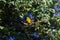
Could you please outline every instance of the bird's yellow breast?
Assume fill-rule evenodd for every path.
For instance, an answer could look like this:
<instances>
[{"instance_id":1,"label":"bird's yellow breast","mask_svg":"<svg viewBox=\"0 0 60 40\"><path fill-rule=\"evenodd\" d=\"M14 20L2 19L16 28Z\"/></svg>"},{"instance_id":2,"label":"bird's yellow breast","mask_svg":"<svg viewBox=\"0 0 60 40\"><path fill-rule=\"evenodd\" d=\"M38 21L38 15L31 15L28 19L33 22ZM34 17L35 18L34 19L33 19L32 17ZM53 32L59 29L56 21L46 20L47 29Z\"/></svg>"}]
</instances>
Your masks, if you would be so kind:
<instances>
[{"instance_id":1,"label":"bird's yellow breast","mask_svg":"<svg viewBox=\"0 0 60 40\"><path fill-rule=\"evenodd\" d=\"M31 24L32 22L31 18L27 17L26 18L27 23Z\"/></svg>"}]
</instances>

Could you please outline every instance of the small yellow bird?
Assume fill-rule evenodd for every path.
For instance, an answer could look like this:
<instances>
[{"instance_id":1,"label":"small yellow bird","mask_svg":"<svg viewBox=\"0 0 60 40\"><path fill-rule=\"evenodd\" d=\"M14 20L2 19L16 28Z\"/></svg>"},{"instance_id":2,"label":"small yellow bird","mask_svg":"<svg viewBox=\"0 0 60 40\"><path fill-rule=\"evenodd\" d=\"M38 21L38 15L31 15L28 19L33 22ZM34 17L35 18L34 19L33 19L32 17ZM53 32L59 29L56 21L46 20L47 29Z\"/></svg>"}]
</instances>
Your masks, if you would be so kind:
<instances>
[{"instance_id":1,"label":"small yellow bird","mask_svg":"<svg viewBox=\"0 0 60 40\"><path fill-rule=\"evenodd\" d=\"M27 23L32 24L32 22L31 18L27 17L26 16L26 21Z\"/></svg>"}]
</instances>

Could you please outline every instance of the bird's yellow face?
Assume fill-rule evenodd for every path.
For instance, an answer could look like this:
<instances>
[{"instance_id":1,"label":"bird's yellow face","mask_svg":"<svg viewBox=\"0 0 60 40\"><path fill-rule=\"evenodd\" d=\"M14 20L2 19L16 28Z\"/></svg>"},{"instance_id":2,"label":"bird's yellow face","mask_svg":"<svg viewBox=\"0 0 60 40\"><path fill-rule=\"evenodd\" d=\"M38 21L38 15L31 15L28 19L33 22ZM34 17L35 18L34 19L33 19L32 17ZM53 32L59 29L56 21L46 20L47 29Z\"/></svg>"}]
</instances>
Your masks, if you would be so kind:
<instances>
[{"instance_id":1,"label":"bird's yellow face","mask_svg":"<svg viewBox=\"0 0 60 40\"><path fill-rule=\"evenodd\" d=\"M31 18L27 17L26 16L26 21L27 23L32 24L32 22Z\"/></svg>"}]
</instances>

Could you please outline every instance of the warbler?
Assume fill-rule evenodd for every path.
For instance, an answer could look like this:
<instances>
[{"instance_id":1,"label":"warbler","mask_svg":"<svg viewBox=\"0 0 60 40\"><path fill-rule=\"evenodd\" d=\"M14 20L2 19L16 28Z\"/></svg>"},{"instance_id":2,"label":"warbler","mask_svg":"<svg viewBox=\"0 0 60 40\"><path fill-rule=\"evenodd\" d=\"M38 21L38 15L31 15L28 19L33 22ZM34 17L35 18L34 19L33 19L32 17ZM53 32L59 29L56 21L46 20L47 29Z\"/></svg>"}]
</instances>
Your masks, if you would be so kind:
<instances>
[{"instance_id":1,"label":"warbler","mask_svg":"<svg viewBox=\"0 0 60 40\"><path fill-rule=\"evenodd\" d=\"M26 25L30 24L31 25L33 23L34 17L32 13L32 12L29 11L27 14L22 17L20 16L22 23Z\"/></svg>"},{"instance_id":2,"label":"warbler","mask_svg":"<svg viewBox=\"0 0 60 40\"><path fill-rule=\"evenodd\" d=\"M32 24L34 19L34 17L32 13L33 12L28 12L26 15L26 22L30 24Z\"/></svg>"}]
</instances>

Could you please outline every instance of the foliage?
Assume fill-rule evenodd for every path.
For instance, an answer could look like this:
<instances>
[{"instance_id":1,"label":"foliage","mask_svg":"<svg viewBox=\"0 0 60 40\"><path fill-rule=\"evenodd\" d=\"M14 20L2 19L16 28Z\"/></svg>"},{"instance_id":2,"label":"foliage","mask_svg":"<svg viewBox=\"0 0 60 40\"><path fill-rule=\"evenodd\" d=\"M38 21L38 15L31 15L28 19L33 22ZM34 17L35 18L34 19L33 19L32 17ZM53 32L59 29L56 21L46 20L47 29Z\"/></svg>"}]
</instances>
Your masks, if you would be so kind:
<instances>
[{"instance_id":1,"label":"foliage","mask_svg":"<svg viewBox=\"0 0 60 40\"><path fill-rule=\"evenodd\" d=\"M60 5L56 2L58 1L52 0L3 0L1 1L0 2L0 40L5 40L3 39L8 40L60 40L60 8L58 6ZM26 21L27 13L28 15L27 23ZM28 24L28 20L30 22L29 20L31 20L31 25L29 22ZM32 17L31 18L31 19L28 18ZM29 13L31 14L28 14Z\"/></svg>"}]
</instances>

